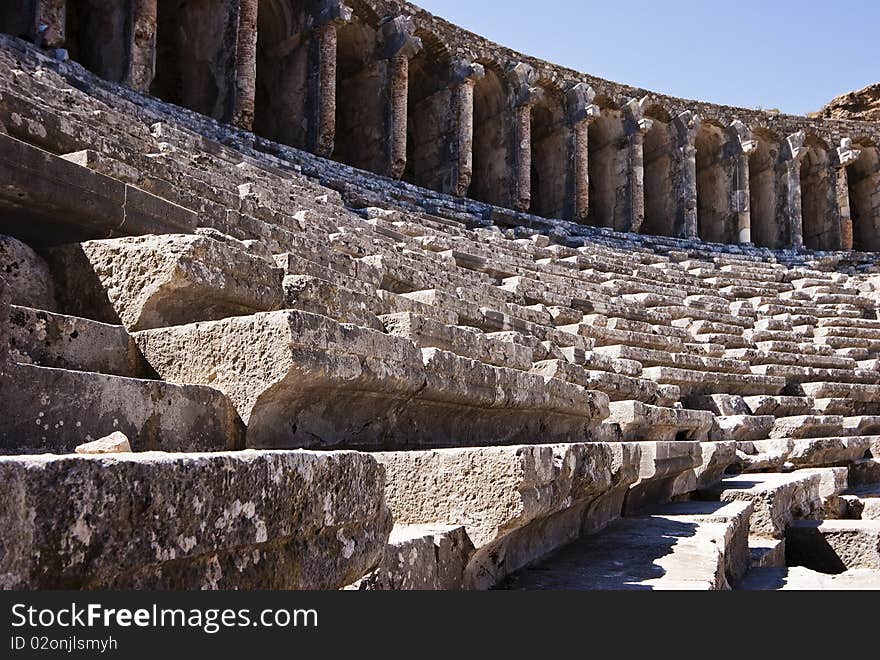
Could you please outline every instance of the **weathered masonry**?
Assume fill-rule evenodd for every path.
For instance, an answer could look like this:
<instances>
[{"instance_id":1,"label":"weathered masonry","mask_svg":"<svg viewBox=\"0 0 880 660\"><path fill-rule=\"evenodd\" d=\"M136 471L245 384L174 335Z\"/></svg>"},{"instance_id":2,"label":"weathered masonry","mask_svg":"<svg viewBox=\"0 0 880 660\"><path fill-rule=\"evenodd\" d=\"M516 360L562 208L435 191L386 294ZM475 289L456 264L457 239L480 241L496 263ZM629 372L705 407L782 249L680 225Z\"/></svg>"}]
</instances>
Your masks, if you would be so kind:
<instances>
[{"instance_id":1,"label":"weathered masonry","mask_svg":"<svg viewBox=\"0 0 880 660\"><path fill-rule=\"evenodd\" d=\"M880 249L880 129L873 124L800 118L686 101L645 92L576 73L504 49L397 0L194 0L130 0L121 4L101 0L13 0L0 9L0 31L26 36L49 48L65 48L71 57L102 76L283 143L359 168L427 188L549 218L558 218L621 231L763 247L874 251Z\"/></svg>"}]
</instances>

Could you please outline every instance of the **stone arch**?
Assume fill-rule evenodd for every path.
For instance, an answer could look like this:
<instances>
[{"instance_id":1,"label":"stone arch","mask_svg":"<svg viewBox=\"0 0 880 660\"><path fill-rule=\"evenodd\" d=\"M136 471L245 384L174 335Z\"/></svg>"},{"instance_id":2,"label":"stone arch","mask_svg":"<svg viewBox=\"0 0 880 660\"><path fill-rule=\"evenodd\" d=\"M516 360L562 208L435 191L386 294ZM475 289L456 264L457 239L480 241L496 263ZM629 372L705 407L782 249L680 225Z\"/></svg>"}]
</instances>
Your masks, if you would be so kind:
<instances>
[{"instance_id":1,"label":"stone arch","mask_svg":"<svg viewBox=\"0 0 880 660\"><path fill-rule=\"evenodd\" d=\"M3 0L0 4L0 32L31 40L33 36L35 16L35 0Z\"/></svg>"},{"instance_id":2,"label":"stone arch","mask_svg":"<svg viewBox=\"0 0 880 660\"><path fill-rule=\"evenodd\" d=\"M821 250L834 250L840 247L839 217L836 194L836 176L828 144L811 133L806 139L804 145L808 150L801 163L802 226L804 246L810 249Z\"/></svg>"},{"instance_id":3,"label":"stone arch","mask_svg":"<svg viewBox=\"0 0 880 660\"><path fill-rule=\"evenodd\" d=\"M238 0L157 0L156 73L150 93L164 100L221 120L231 117L234 94L234 80L235 48L228 46L237 42Z\"/></svg>"},{"instance_id":4,"label":"stone arch","mask_svg":"<svg viewBox=\"0 0 880 660\"><path fill-rule=\"evenodd\" d=\"M550 218L572 217L573 209L567 207L567 179L571 170L569 156L571 133L566 123L565 106L565 97L561 89L549 82L539 80L538 85L543 92L542 98L531 108L531 210L534 214Z\"/></svg>"},{"instance_id":5,"label":"stone arch","mask_svg":"<svg viewBox=\"0 0 880 660\"><path fill-rule=\"evenodd\" d=\"M409 62L409 76L407 110L407 164L402 179L416 185L440 191L447 192L452 189L451 173L453 126L451 78L452 60L449 49L436 35L422 30L416 30L414 36L421 40L423 47Z\"/></svg>"},{"instance_id":6,"label":"stone arch","mask_svg":"<svg viewBox=\"0 0 880 660\"><path fill-rule=\"evenodd\" d=\"M752 129L758 148L749 156L749 175L751 233L752 241L755 245L772 249L780 249L785 247L787 239L783 231L783 223L785 199L782 174L780 168L781 140L779 136L768 129L761 127Z\"/></svg>"},{"instance_id":7,"label":"stone arch","mask_svg":"<svg viewBox=\"0 0 880 660\"><path fill-rule=\"evenodd\" d=\"M653 121L652 128L645 134L643 148L644 170L645 220L642 229L642 233L662 236L676 237L682 234L683 228L676 212L675 171L679 157L676 137L670 113L662 106L654 103L645 110L644 115Z\"/></svg>"},{"instance_id":8,"label":"stone arch","mask_svg":"<svg viewBox=\"0 0 880 660\"><path fill-rule=\"evenodd\" d=\"M697 215L698 235L703 241L719 243L731 243L736 242L737 227L736 218L731 212L731 200L736 188L734 168L727 167L727 148L729 137L726 130L713 120L707 120L701 124L695 140L696 153Z\"/></svg>"},{"instance_id":9,"label":"stone arch","mask_svg":"<svg viewBox=\"0 0 880 660\"><path fill-rule=\"evenodd\" d=\"M308 24L313 3L309 0L260 0L258 10L257 60L254 121L254 131L258 134L278 142L301 148L311 148L311 133L314 128L316 95L316 80L312 65L314 61L312 54L313 45Z\"/></svg>"},{"instance_id":10,"label":"stone arch","mask_svg":"<svg viewBox=\"0 0 880 660\"><path fill-rule=\"evenodd\" d=\"M512 129L509 108L509 88L504 73L498 65L492 62L478 61L485 68L485 75L475 83L474 96L473 175L469 195L476 200L499 205L507 205L510 201L513 156L511 152L511 139Z\"/></svg>"},{"instance_id":11,"label":"stone arch","mask_svg":"<svg viewBox=\"0 0 880 660\"><path fill-rule=\"evenodd\" d=\"M627 211L628 169L627 139L622 110L608 97L600 96L593 101L600 109L600 116L593 121L589 129L588 155L590 178L590 206L588 216L588 224L595 226L623 229L628 225Z\"/></svg>"},{"instance_id":12,"label":"stone arch","mask_svg":"<svg viewBox=\"0 0 880 660\"><path fill-rule=\"evenodd\" d=\"M862 152L857 161L847 168L851 215L853 224L853 246L855 250L870 251L880 251L880 149L869 141L861 141L855 148Z\"/></svg>"},{"instance_id":13,"label":"stone arch","mask_svg":"<svg viewBox=\"0 0 880 660\"><path fill-rule=\"evenodd\" d=\"M114 82L125 81L128 58L128 41L131 29L131 10L127 3L120 3L113 0L81 0L77 2L68 2L66 12L66 46L72 59L101 77Z\"/></svg>"},{"instance_id":14,"label":"stone arch","mask_svg":"<svg viewBox=\"0 0 880 660\"><path fill-rule=\"evenodd\" d=\"M387 63L378 61L379 37L377 27L373 25L370 14L364 14L360 6L356 6L352 20L338 29L337 54L336 115L336 138L333 158L348 165L375 172L383 171L384 138L386 118L385 70Z\"/></svg>"}]
</instances>

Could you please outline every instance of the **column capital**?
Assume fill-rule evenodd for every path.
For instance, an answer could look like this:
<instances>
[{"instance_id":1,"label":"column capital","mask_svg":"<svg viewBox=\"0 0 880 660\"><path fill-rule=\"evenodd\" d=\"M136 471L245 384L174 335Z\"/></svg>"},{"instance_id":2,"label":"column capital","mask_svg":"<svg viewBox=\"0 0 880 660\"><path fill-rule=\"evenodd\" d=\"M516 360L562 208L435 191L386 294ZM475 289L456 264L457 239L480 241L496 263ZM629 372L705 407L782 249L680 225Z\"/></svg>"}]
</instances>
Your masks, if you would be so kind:
<instances>
[{"instance_id":1,"label":"column capital","mask_svg":"<svg viewBox=\"0 0 880 660\"><path fill-rule=\"evenodd\" d=\"M806 155L809 149L805 146L806 136L805 131L801 130L789 136L785 140L784 156L789 160L796 162L800 162Z\"/></svg>"},{"instance_id":2,"label":"column capital","mask_svg":"<svg viewBox=\"0 0 880 660\"><path fill-rule=\"evenodd\" d=\"M578 83L570 88L566 94L566 101L568 113L568 120L572 125L576 125L585 122L589 124L601 115L601 110L597 105L593 104L596 94L592 87L585 83Z\"/></svg>"},{"instance_id":3,"label":"column capital","mask_svg":"<svg viewBox=\"0 0 880 660\"><path fill-rule=\"evenodd\" d=\"M689 110L679 113L673 120L672 123L676 130L683 146L693 148L697 135L702 124L702 118L698 115Z\"/></svg>"},{"instance_id":4,"label":"column capital","mask_svg":"<svg viewBox=\"0 0 880 660\"><path fill-rule=\"evenodd\" d=\"M860 157L862 152L852 148L852 140L849 138L842 138L840 146L836 149L837 157L837 167L844 168L856 162Z\"/></svg>"},{"instance_id":5,"label":"column capital","mask_svg":"<svg viewBox=\"0 0 880 660\"><path fill-rule=\"evenodd\" d=\"M625 105L629 120L632 122L629 133L644 136L650 131L654 124L654 120L645 116L645 112L649 106L650 100L650 96L645 96L640 99L631 98Z\"/></svg>"},{"instance_id":6,"label":"column capital","mask_svg":"<svg viewBox=\"0 0 880 660\"><path fill-rule=\"evenodd\" d=\"M350 22L353 16L353 10L344 3L338 0L322 0L313 16L309 27L313 30L316 30L328 27L338 27L346 23Z\"/></svg>"},{"instance_id":7,"label":"column capital","mask_svg":"<svg viewBox=\"0 0 880 660\"><path fill-rule=\"evenodd\" d=\"M380 25L380 30L382 42L382 59L391 59L401 57L410 59L419 53L423 47L421 39L415 35L415 26L410 18L403 16L385 18Z\"/></svg>"},{"instance_id":8,"label":"column capital","mask_svg":"<svg viewBox=\"0 0 880 660\"><path fill-rule=\"evenodd\" d=\"M518 62L509 65L506 71L511 91L511 102L514 107L531 107L540 101L543 97L543 91L538 87L534 86L536 76L533 66L523 62Z\"/></svg>"},{"instance_id":9,"label":"column capital","mask_svg":"<svg viewBox=\"0 0 880 660\"><path fill-rule=\"evenodd\" d=\"M758 147L758 141L754 139L751 129L738 119L731 122L730 127L743 155L749 156L755 153Z\"/></svg>"},{"instance_id":10,"label":"column capital","mask_svg":"<svg viewBox=\"0 0 880 660\"><path fill-rule=\"evenodd\" d=\"M473 84L485 77L485 68L481 64L464 60L459 60L453 63L452 70L451 81L453 86L457 86L463 84Z\"/></svg>"}]
</instances>

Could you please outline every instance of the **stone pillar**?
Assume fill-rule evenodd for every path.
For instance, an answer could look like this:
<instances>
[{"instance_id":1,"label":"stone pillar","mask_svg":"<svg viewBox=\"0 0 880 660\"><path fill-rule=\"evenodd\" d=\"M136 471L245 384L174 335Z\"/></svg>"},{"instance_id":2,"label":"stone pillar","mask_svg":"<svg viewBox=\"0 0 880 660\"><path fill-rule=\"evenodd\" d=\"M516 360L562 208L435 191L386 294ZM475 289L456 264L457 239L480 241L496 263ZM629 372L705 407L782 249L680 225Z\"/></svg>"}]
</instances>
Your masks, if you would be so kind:
<instances>
[{"instance_id":1,"label":"stone pillar","mask_svg":"<svg viewBox=\"0 0 880 660\"><path fill-rule=\"evenodd\" d=\"M740 120L735 120L731 125L734 135L734 156L735 178L736 184L733 193L733 209L737 216L737 240L739 244L751 244L751 221L750 204L751 200L750 187L750 156L754 154L758 147L758 143L752 137L751 131Z\"/></svg>"},{"instance_id":2,"label":"stone pillar","mask_svg":"<svg viewBox=\"0 0 880 660\"><path fill-rule=\"evenodd\" d=\"M353 10L341 2L325 2L313 26L313 33L318 62L315 95L315 109L314 114L316 125L313 132L314 138L313 150L316 155L327 158L331 157L335 146L336 116L337 52L337 32L340 26L350 21L353 14Z\"/></svg>"},{"instance_id":3,"label":"stone pillar","mask_svg":"<svg viewBox=\"0 0 880 660\"><path fill-rule=\"evenodd\" d=\"M388 159L385 172L390 178L399 179L406 169L408 106L408 82L409 60L422 49L422 41L414 35L415 27L411 20L402 16L384 20L381 26L383 49L383 57L388 60L388 100L387 121Z\"/></svg>"},{"instance_id":4,"label":"stone pillar","mask_svg":"<svg viewBox=\"0 0 880 660\"><path fill-rule=\"evenodd\" d=\"M600 116L600 108L592 103L595 98L595 93L590 86L583 83L579 83L571 88L567 94L568 116L572 133L571 161L573 181L571 206L574 220L583 222L587 220L589 211L589 125Z\"/></svg>"},{"instance_id":5,"label":"stone pillar","mask_svg":"<svg viewBox=\"0 0 880 660\"><path fill-rule=\"evenodd\" d=\"M854 246L853 227L847 167L856 162L861 155L861 151L852 149L852 139L844 138L837 150L837 157L836 168L837 174L836 189L840 223L839 231L840 239L839 249L848 251L852 250Z\"/></svg>"},{"instance_id":6,"label":"stone pillar","mask_svg":"<svg viewBox=\"0 0 880 660\"><path fill-rule=\"evenodd\" d=\"M532 103L523 103L514 107L515 153L515 178L514 206L516 210L525 212L529 210L531 202L531 117Z\"/></svg>"},{"instance_id":7,"label":"stone pillar","mask_svg":"<svg viewBox=\"0 0 880 660\"><path fill-rule=\"evenodd\" d=\"M681 232L680 237L688 239L698 239L698 210L696 160L696 139L701 123L701 118L689 111L685 111L677 116L673 121L673 125L676 130L677 144L679 152L676 196L677 201L676 205L677 223Z\"/></svg>"},{"instance_id":8,"label":"stone pillar","mask_svg":"<svg viewBox=\"0 0 880 660\"><path fill-rule=\"evenodd\" d=\"M329 158L333 152L335 144L336 114L337 42L337 23L329 23L317 29L315 36L317 43L318 61L318 76L316 100L317 104L317 121L315 153L320 156Z\"/></svg>"},{"instance_id":9,"label":"stone pillar","mask_svg":"<svg viewBox=\"0 0 880 660\"><path fill-rule=\"evenodd\" d=\"M35 37L35 43L42 48L51 49L62 48L66 40L66 0L36 0L34 29Z\"/></svg>"},{"instance_id":10,"label":"stone pillar","mask_svg":"<svg viewBox=\"0 0 880 660\"><path fill-rule=\"evenodd\" d=\"M132 4L131 27L131 41L129 45L129 54L128 67L124 83L137 91L148 92L155 74L156 51L157 11L157 0L133 0Z\"/></svg>"},{"instance_id":11,"label":"stone pillar","mask_svg":"<svg viewBox=\"0 0 880 660\"><path fill-rule=\"evenodd\" d=\"M541 97L541 90L533 86L535 75L534 69L530 65L520 62L508 67L507 72L510 83L514 133L513 156L514 171L512 185L513 208L524 213L529 210L531 203L531 115L532 108Z\"/></svg>"},{"instance_id":12,"label":"stone pillar","mask_svg":"<svg viewBox=\"0 0 880 660\"><path fill-rule=\"evenodd\" d=\"M628 114L627 129L629 140L629 197L630 219L628 231L635 233L640 232L645 220L644 163L644 138L653 126L653 120L643 116L649 101L648 96L640 100L631 99L627 105Z\"/></svg>"},{"instance_id":13,"label":"stone pillar","mask_svg":"<svg viewBox=\"0 0 880 660\"><path fill-rule=\"evenodd\" d=\"M408 81L409 61L408 57L398 54L390 60L390 116L389 129L390 135L389 174L390 178L399 179L403 175L407 161L408 93Z\"/></svg>"},{"instance_id":14,"label":"stone pillar","mask_svg":"<svg viewBox=\"0 0 880 660\"><path fill-rule=\"evenodd\" d=\"M474 99L474 89L477 81L486 74L482 65L463 62L459 62L454 66L453 79L453 95L456 137L454 142L455 146L455 153L454 194L461 197L466 196L471 183L473 172Z\"/></svg>"},{"instance_id":15,"label":"stone pillar","mask_svg":"<svg viewBox=\"0 0 880 660\"><path fill-rule=\"evenodd\" d=\"M784 149L784 157L786 192L786 201L785 208L789 239L789 247L796 249L802 249L804 244L803 233L802 199L801 180L801 163L808 150L804 145L806 137L805 131L800 131L786 138Z\"/></svg>"},{"instance_id":16,"label":"stone pillar","mask_svg":"<svg viewBox=\"0 0 880 660\"><path fill-rule=\"evenodd\" d=\"M257 44L258 10L259 0L239 0L239 5L235 75L235 95L232 124L249 132L253 128L255 104L257 65Z\"/></svg>"}]
</instances>

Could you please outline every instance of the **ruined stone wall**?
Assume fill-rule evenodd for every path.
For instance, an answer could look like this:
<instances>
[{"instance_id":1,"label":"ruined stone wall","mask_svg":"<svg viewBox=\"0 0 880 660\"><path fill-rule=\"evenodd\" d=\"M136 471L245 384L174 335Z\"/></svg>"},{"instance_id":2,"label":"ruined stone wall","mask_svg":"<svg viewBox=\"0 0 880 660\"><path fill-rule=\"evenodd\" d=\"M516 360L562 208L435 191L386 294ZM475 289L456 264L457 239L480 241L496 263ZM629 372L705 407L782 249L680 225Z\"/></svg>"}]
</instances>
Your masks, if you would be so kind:
<instances>
[{"instance_id":1,"label":"ruined stone wall","mask_svg":"<svg viewBox=\"0 0 880 660\"><path fill-rule=\"evenodd\" d=\"M846 120L800 117L676 98L583 74L507 49L399 0L229 0L220 2L168 0L88 1L20 0L0 11L0 30L27 37L63 58L66 53L97 74L256 133L262 137L397 180L520 212L629 232L780 249L877 250L880 124Z\"/></svg>"}]
</instances>

